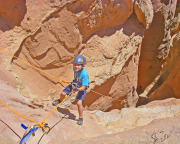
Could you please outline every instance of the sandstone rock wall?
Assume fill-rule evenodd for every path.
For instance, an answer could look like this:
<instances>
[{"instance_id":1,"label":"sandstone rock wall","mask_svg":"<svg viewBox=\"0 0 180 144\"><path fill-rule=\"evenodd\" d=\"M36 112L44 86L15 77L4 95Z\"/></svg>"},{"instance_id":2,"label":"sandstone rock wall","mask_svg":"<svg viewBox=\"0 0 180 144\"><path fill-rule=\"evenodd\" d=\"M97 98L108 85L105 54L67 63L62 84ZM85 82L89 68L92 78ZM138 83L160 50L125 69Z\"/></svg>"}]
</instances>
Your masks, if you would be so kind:
<instances>
[{"instance_id":1,"label":"sandstone rock wall","mask_svg":"<svg viewBox=\"0 0 180 144\"><path fill-rule=\"evenodd\" d=\"M42 130L39 128L34 137L30 137L28 141L29 144L42 143L46 144L48 143L57 144L61 143L65 144L74 143L81 143L83 144L87 142L92 143L101 143L101 141L108 144L111 143L127 143L132 142L139 144L141 140L145 143L157 142L161 144L167 143L176 144L179 142L179 127L180 105L180 100L173 98L170 99L162 100L152 102L146 105L135 108L123 108L120 110L113 110L109 112L103 112L99 110L91 111L84 111L84 124L81 126L77 125L75 119L78 118L78 114L77 110L72 110L65 108L59 107L55 113L49 117L46 121L51 128L51 130L48 134L44 135ZM10 107L27 117L40 122L43 118L49 114L49 110L53 109L51 102L41 101L41 105L36 104L33 99L27 98L18 93L16 89L12 87L0 80L0 93L1 101L4 101ZM5 108L1 106L0 125L0 143L3 144L15 143L19 143L20 139L17 135L21 137L24 135L25 131L20 125L23 123L28 126L35 125L32 123L19 117ZM16 134L11 130L8 126L12 128L16 133ZM82 136L84 140L82 140Z\"/></svg>"},{"instance_id":2,"label":"sandstone rock wall","mask_svg":"<svg viewBox=\"0 0 180 144\"><path fill-rule=\"evenodd\" d=\"M147 87L153 83L157 76L162 79L168 68L164 68L167 62L167 67L179 59L168 60L170 53L176 57L177 50L173 50L177 42L173 42L179 30L179 14L178 16L179 1L175 0L168 0L164 1L156 0L90 0L86 1L80 0L50 0L40 1L42 0L33 1L27 0L22 2L20 1L12 3L10 0L0 2L3 4L0 8L1 15L0 24L0 47L5 49L12 53L8 56L3 52L0 53L1 63L14 74L17 80L17 88L24 96L33 98L51 100L58 96L63 88L58 79L63 79L71 81L73 77L72 64L74 57L80 54L84 55L87 59L87 63L86 67L90 75L91 82L89 92L85 104L86 108L107 111L117 108L136 106L139 95L146 91L148 95L152 94L157 88L158 97L154 94L153 98L166 98L162 92L158 93L161 86L165 80L161 83L157 82L152 88L147 91ZM178 88L173 88L173 92L167 97L178 97ZM6 11L5 6L16 8L12 16L12 11ZM91 89L103 95L95 94ZM24 64L24 61L29 63L31 66ZM169 73L174 70L168 70ZM42 71L33 68L38 68Z\"/></svg>"},{"instance_id":3,"label":"sandstone rock wall","mask_svg":"<svg viewBox=\"0 0 180 144\"><path fill-rule=\"evenodd\" d=\"M112 134L101 136L95 138L91 138L82 140L77 140L70 143L71 144L93 144L91 143L106 144L110 143L113 144L127 144L131 143L135 144L144 143L151 143L166 144L164 143L178 144L179 140L179 124L177 124L179 120L179 117L175 118L173 118L157 120L146 126L140 127L137 128L132 130L121 133ZM166 125L165 127L163 126Z\"/></svg>"},{"instance_id":4,"label":"sandstone rock wall","mask_svg":"<svg viewBox=\"0 0 180 144\"><path fill-rule=\"evenodd\" d=\"M149 30L155 34L148 34L148 36L152 36L155 37L155 39L150 42L160 39L158 43L157 41L155 46L154 46L149 43L149 48L147 49L151 51L154 47L153 55L155 56L152 59L151 55L147 56L148 52L145 54L146 50L142 51L141 55L142 61L140 59L139 69L140 67L139 76L139 84L138 88L139 92L143 89L143 90L146 89L147 85L152 85L150 89L149 90L148 94L150 98L155 99L164 99L170 97L175 97L179 98L179 95L178 88L176 80L179 81L178 75L179 75L178 69L179 49L178 47L179 43L179 17L178 8L179 2L175 1L162 1L162 5L160 7L160 3L157 3L157 6L153 6L156 8L156 12L154 17L157 15L157 20L154 18L154 22L161 22L161 24L156 24L155 28L160 28L157 30L151 30L151 26ZM151 58L151 62L146 62L149 61L148 57L150 58L151 57ZM148 42L144 42L144 43L147 47ZM153 78L156 81L152 84L153 79L152 81ZM156 39L156 36L159 35ZM162 18L162 20L158 19ZM146 40L147 36L145 36ZM146 57L145 59L142 57ZM147 58L145 62L144 60ZM145 72L144 70L146 70L146 74ZM156 26L159 25L159 27ZM142 49L144 48L143 46ZM142 73L141 71L142 68ZM147 73L150 72L149 74ZM171 76L173 75L174 77ZM156 77L158 76L159 78ZM173 81L171 82L168 81Z\"/></svg>"}]
</instances>

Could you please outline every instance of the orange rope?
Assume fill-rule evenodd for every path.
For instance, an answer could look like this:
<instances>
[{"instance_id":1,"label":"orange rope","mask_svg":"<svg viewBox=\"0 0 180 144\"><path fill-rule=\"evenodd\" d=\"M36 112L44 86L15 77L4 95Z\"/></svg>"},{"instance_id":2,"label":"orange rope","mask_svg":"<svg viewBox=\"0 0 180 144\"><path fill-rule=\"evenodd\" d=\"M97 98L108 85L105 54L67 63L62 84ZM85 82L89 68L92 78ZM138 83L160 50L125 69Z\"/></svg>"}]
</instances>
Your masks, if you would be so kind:
<instances>
[{"instance_id":1,"label":"orange rope","mask_svg":"<svg viewBox=\"0 0 180 144\"><path fill-rule=\"evenodd\" d=\"M41 123L37 121L31 119L19 113L11 108L7 105L1 101L0 100L0 104L3 106L16 115L22 118L23 119L27 120L36 124L40 125Z\"/></svg>"},{"instance_id":2,"label":"orange rope","mask_svg":"<svg viewBox=\"0 0 180 144\"><path fill-rule=\"evenodd\" d=\"M45 116L41 122L36 121L29 118L17 112L11 108L6 105L6 104L1 101L0 100L0 104L7 108L10 111L16 115L22 118L31 122L35 123L42 128L46 127L45 126L45 121L56 111L57 107L58 107L64 102L71 97L66 97L63 101L54 108ZM32 65L23 59L18 57L14 55L8 51L2 48L0 48L0 50L4 51L4 52L13 57L19 60L23 63L29 66L38 71L39 71L44 74L48 75L48 76L53 78L59 81L60 81L61 84L64 83L70 84L68 83L71 83L65 80L63 80L51 74L36 67ZM102 96L107 96L105 95L104 95L98 92L91 90L93 92Z\"/></svg>"},{"instance_id":3,"label":"orange rope","mask_svg":"<svg viewBox=\"0 0 180 144\"><path fill-rule=\"evenodd\" d=\"M92 90L91 91L102 96L107 96L105 95L100 93Z\"/></svg>"},{"instance_id":4,"label":"orange rope","mask_svg":"<svg viewBox=\"0 0 180 144\"><path fill-rule=\"evenodd\" d=\"M67 96L62 100L64 101L62 101L51 110L46 116L46 118L45 116L41 122L43 123L55 112L57 108L67 100L73 97L73 95L69 97L69 95L65 95Z\"/></svg>"},{"instance_id":5,"label":"orange rope","mask_svg":"<svg viewBox=\"0 0 180 144\"><path fill-rule=\"evenodd\" d=\"M0 104L16 115L20 117L21 117L21 118L34 123L38 125L39 127L44 128L45 126L45 120L51 116L49 115L52 115L55 111L57 107L56 107L51 111L50 112L42 121L43 122L39 122L31 119L19 113L11 108L7 105L1 101L0 100ZM61 84L64 83L69 83L69 82L65 80L61 80L55 76L51 74L36 67L32 65L23 59L18 57L14 55L8 51L2 48L0 48L1 51L3 51L10 56L11 56L17 59L26 65L27 65L38 71L42 72L44 74L48 75L48 76L56 79L61 81L60 82Z\"/></svg>"},{"instance_id":6,"label":"orange rope","mask_svg":"<svg viewBox=\"0 0 180 144\"><path fill-rule=\"evenodd\" d=\"M41 70L41 69L34 66L29 63L23 59L16 56L6 50L2 48L0 48L0 50L4 51L4 52L13 57L17 59L26 65L27 65L38 71L39 71L44 74L57 80L60 81L61 85L63 83L69 83L65 80L62 80L59 78L43 70Z\"/></svg>"}]
</instances>

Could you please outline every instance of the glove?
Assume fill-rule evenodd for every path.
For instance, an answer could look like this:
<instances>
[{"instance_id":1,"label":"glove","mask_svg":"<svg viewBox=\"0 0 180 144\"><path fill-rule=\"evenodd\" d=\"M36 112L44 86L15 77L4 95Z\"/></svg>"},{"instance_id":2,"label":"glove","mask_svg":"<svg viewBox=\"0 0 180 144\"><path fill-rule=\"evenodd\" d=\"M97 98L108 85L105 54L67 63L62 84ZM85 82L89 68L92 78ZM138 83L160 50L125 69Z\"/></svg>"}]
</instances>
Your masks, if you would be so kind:
<instances>
[{"instance_id":1,"label":"glove","mask_svg":"<svg viewBox=\"0 0 180 144\"><path fill-rule=\"evenodd\" d=\"M75 82L71 82L71 85L74 86L77 84Z\"/></svg>"},{"instance_id":2,"label":"glove","mask_svg":"<svg viewBox=\"0 0 180 144\"><path fill-rule=\"evenodd\" d=\"M78 90L78 88L76 86L74 89L73 87L73 92L77 92Z\"/></svg>"}]
</instances>

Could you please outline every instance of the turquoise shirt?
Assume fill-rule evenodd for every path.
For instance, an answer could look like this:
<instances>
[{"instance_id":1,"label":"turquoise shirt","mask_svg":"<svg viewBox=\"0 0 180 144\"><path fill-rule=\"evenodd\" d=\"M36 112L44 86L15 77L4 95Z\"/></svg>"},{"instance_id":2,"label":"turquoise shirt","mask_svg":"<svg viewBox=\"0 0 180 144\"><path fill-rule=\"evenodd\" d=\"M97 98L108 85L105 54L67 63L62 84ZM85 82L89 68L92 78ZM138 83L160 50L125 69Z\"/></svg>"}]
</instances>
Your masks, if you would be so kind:
<instances>
[{"instance_id":1,"label":"turquoise shirt","mask_svg":"<svg viewBox=\"0 0 180 144\"><path fill-rule=\"evenodd\" d=\"M77 72L74 70L74 81L77 82L79 87L84 86L88 87L90 82L88 73L86 69L84 67L81 71Z\"/></svg>"}]
</instances>

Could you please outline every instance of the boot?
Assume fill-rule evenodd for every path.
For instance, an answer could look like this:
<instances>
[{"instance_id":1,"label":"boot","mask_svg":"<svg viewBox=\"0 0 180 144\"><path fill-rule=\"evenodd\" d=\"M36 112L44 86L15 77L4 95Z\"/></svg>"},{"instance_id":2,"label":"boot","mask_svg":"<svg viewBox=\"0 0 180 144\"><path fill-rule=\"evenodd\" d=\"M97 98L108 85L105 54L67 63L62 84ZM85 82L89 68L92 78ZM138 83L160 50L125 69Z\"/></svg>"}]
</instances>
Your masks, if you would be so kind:
<instances>
[{"instance_id":1,"label":"boot","mask_svg":"<svg viewBox=\"0 0 180 144\"><path fill-rule=\"evenodd\" d=\"M83 125L83 118L79 118L77 121L78 126L79 125Z\"/></svg>"}]
</instances>

